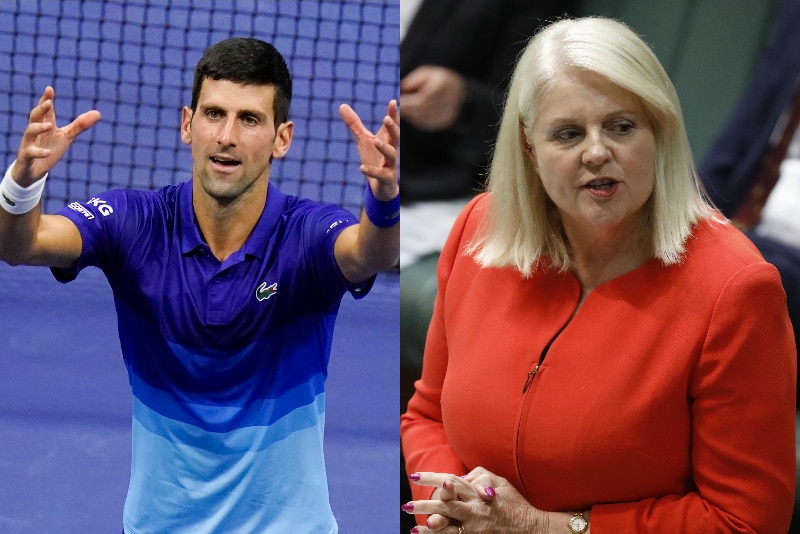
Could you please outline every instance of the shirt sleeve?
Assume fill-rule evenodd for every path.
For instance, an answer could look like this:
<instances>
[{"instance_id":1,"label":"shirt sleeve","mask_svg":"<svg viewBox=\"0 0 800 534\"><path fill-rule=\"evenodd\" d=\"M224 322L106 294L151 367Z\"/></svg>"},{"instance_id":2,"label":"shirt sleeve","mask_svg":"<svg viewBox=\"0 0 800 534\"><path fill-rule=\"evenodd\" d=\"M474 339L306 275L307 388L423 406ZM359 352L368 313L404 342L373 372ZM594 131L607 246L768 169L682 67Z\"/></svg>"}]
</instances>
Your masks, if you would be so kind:
<instances>
[{"instance_id":1,"label":"shirt sleeve","mask_svg":"<svg viewBox=\"0 0 800 534\"><path fill-rule=\"evenodd\" d=\"M358 219L348 210L332 204L318 204L309 217L305 229L304 241L318 282L323 290L330 290L337 294L347 290L355 299L361 299L367 295L374 283L376 275L358 284L353 284L346 280L339 267L335 257L335 242L343 230L358 223Z\"/></svg>"},{"instance_id":2,"label":"shirt sleeve","mask_svg":"<svg viewBox=\"0 0 800 534\"><path fill-rule=\"evenodd\" d=\"M422 471L448 473L459 475L466 474L467 468L450 447L442 421L441 397L444 380L448 369L448 346L446 336L444 310L448 279L455 263L464 254L461 248L466 222L481 195L468 204L459 216L441 253L437 270L438 289L431 321L426 340L421 378L415 383L415 393L409 401L406 413L401 416L401 436L406 469L409 474ZM411 484L412 494L415 499L429 499L434 489ZM468 258L463 261L473 261Z\"/></svg>"},{"instance_id":3,"label":"shirt sleeve","mask_svg":"<svg viewBox=\"0 0 800 534\"><path fill-rule=\"evenodd\" d=\"M780 278L773 266L764 262L746 266L729 280L717 301L688 392L691 411L693 480L696 490L685 495L668 495L631 503L599 504L592 507L591 528L593 534L627 532L674 533L786 533L789 527L794 501L796 460L795 455L795 394L797 370L796 349Z\"/></svg>"},{"instance_id":4,"label":"shirt sleeve","mask_svg":"<svg viewBox=\"0 0 800 534\"><path fill-rule=\"evenodd\" d=\"M108 275L110 270L119 264L120 254L126 224L133 222L129 216L128 209L131 193L125 190L112 190L98 195L85 202L72 202L57 212L57 214L66 217L76 225L82 238L82 252L76 264L66 269L51 268L56 279L62 282L68 282L74 280L82 269L89 266L99 267Z\"/></svg>"}]
</instances>

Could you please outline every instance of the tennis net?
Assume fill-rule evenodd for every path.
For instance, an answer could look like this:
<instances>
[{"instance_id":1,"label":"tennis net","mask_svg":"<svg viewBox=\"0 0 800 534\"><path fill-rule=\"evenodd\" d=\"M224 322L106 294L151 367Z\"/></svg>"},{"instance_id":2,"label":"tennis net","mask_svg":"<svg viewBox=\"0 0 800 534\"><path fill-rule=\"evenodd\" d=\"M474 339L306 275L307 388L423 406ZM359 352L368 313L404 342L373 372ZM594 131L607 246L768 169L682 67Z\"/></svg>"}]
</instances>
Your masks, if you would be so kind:
<instances>
[{"instance_id":1,"label":"tennis net","mask_svg":"<svg viewBox=\"0 0 800 534\"><path fill-rule=\"evenodd\" d=\"M293 145L287 156L273 165L271 180L284 192L341 205L357 213L360 208L364 178L358 171L358 153L337 111L339 103L349 103L374 132L386 112L386 103L397 96L399 81L399 0L304 0L286 1L228 0L7 0L0 3L0 148L5 166L14 160L29 113L47 84L55 87L55 107L59 126L90 109L99 109L104 119L82 135L51 172L43 201L44 211L51 212L74 200L84 200L104 190L116 188L152 189L191 178L191 153L179 137L181 107L190 103L193 69L206 47L228 37L256 37L272 43L285 57L293 76L294 94L289 118L295 122Z\"/></svg>"}]
</instances>

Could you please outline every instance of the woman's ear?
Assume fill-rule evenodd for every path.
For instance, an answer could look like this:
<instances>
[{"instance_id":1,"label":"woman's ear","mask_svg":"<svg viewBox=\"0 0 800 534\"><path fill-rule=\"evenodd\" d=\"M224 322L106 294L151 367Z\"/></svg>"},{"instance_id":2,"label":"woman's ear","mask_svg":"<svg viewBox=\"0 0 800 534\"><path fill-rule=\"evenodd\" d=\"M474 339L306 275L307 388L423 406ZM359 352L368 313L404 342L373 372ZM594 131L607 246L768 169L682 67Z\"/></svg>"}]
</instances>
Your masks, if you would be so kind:
<instances>
[{"instance_id":1,"label":"woman's ear","mask_svg":"<svg viewBox=\"0 0 800 534\"><path fill-rule=\"evenodd\" d=\"M520 141L524 151L526 155L535 169L537 168L536 156L534 152L533 147L526 134L524 124L520 121L519 125L519 129Z\"/></svg>"},{"instance_id":2,"label":"woman's ear","mask_svg":"<svg viewBox=\"0 0 800 534\"><path fill-rule=\"evenodd\" d=\"M532 151L532 146L529 141L525 132L524 124L520 120L519 126L519 130L520 140L522 144L525 151L531 153Z\"/></svg>"}]
</instances>

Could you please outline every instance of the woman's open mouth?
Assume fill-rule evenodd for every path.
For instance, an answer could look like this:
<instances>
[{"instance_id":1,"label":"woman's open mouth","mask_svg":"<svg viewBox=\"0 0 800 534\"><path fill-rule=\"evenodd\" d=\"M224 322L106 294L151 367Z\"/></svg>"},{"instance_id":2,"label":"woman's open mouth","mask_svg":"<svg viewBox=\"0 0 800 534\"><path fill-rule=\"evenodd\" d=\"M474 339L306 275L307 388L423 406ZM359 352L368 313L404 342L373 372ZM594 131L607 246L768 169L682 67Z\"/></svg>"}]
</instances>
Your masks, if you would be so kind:
<instances>
[{"instance_id":1,"label":"woman's open mouth","mask_svg":"<svg viewBox=\"0 0 800 534\"><path fill-rule=\"evenodd\" d=\"M606 178L601 178L587 183L584 188L592 194L593 196L601 198L607 198L613 195L617 190L619 182L615 180Z\"/></svg>"}]
</instances>

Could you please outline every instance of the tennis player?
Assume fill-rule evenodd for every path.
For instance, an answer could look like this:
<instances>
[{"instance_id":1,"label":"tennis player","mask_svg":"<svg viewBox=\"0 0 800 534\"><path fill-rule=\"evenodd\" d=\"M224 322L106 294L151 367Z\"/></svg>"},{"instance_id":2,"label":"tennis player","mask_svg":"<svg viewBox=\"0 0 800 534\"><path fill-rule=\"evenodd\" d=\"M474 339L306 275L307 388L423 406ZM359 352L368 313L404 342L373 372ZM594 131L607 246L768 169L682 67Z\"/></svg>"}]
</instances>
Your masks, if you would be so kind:
<instances>
[{"instance_id":1,"label":"tennis player","mask_svg":"<svg viewBox=\"0 0 800 534\"><path fill-rule=\"evenodd\" d=\"M115 190L102 193L85 202L73 202L54 215L41 214L40 200L47 175L78 135L101 119L97 111L86 112L64 127L57 127L53 88L47 87L31 113L16 158L0 184L0 258L9 264L47 265L59 281L70 282L87 265L102 268L114 292L122 352L133 394L131 481L122 516L125 534L279 533L336 533L338 528L330 507L323 454L326 376L335 318L345 292L361 299L369 290L378 271L393 267L399 252L399 194L397 166L400 128L397 104L391 100L379 131L371 134L351 107L342 104L339 113L355 139L366 179L364 210L359 220L345 209L284 194L270 183L271 163L288 152L294 128L288 116L292 91L291 78L284 59L272 45L255 39L228 39L208 48L196 67L191 106L183 108L180 135L192 152L192 180L155 191Z\"/></svg>"}]
</instances>

